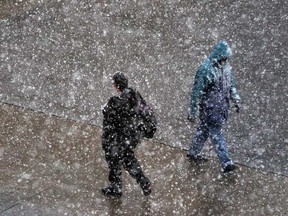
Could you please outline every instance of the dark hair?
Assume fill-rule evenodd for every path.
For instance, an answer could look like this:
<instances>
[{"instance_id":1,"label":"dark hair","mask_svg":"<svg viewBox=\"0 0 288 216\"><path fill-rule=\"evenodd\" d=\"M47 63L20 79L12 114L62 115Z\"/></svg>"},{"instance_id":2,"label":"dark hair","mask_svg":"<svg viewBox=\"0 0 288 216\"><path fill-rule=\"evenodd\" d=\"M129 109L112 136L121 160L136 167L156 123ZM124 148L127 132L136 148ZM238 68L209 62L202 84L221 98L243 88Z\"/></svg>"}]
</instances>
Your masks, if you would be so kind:
<instances>
[{"instance_id":1,"label":"dark hair","mask_svg":"<svg viewBox=\"0 0 288 216\"><path fill-rule=\"evenodd\" d=\"M125 74L121 72L117 72L113 75L113 79L112 77L114 83L119 90L122 91L126 88L128 87L128 78L124 75Z\"/></svg>"}]
</instances>

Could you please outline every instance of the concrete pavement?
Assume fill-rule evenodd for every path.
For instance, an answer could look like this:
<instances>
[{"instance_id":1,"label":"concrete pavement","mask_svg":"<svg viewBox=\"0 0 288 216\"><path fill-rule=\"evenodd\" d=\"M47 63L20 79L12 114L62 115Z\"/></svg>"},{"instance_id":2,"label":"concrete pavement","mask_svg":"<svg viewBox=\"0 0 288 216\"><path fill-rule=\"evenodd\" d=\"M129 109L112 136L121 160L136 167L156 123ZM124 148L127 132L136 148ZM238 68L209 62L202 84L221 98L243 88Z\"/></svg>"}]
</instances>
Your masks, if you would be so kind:
<instances>
[{"instance_id":1,"label":"concrete pavement","mask_svg":"<svg viewBox=\"0 0 288 216\"><path fill-rule=\"evenodd\" d=\"M221 173L217 158L211 158L207 164L197 165L187 160L185 151L152 141L144 141L137 147L137 155L143 167L144 171L151 179L153 183L153 191L150 197L144 197L138 185L128 174L124 172L124 195L119 199L104 197L98 189L108 184L107 177L107 167L101 147L100 137L101 133L101 128L91 125L41 113L21 107L5 104L0 104L0 122L0 216L24 216L39 215L43 216L82 215L207 215L288 215L288 178L281 176L262 172L256 169L240 166L236 173L226 176Z\"/></svg>"},{"instance_id":2,"label":"concrete pavement","mask_svg":"<svg viewBox=\"0 0 288 216\"><path fill-rule=\"evenodd\" d=\"M155 137L160 141L176 147L187 148L190 140L190 123L186 120L190 94L196 70L218 40L224 39L228 41L234 52L231 63L239 92L242 99L242 111L238 116L231 112L226 134L232 157L248 166L260 168L265 171L272 171L288 176L288 151L287 122L288 90L287 86L288 20L287 15L288 1L278 0L253 1L249 0L233 1L216 0L212 1L164 0L119 1L97 0L77 1L65 0L0 0L0 101L25 107L101 126L101 107L113 93L110 76L119 69L128 75L131 85L138 89L147 101L154 106L159 120L159 130Z\"/></svg>"}]
</instances>

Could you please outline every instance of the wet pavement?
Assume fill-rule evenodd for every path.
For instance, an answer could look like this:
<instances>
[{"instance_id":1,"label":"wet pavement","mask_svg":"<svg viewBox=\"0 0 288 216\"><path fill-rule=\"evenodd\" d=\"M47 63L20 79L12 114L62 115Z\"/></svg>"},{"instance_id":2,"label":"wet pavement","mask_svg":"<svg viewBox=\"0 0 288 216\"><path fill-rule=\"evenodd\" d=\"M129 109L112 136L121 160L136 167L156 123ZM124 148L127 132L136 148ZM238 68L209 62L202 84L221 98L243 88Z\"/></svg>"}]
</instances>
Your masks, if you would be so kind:
<instances>
[{"instance_id":1,"label":"wet pavement","mask_svg":"<svg viewBox=\"0 0 288 216\"><path fill-rule=\"evenodd\" d=\"M239 169L232 174L228 175L221 174L220 167L216 158L210 158L209 162L202 165L197 165L187 159L185 152L179 148L175 148L156 142L144 141L137 147L137 155L147 176L151 178L153 185L153 192L149 197L145 197L136 183L128 174L124 172L124 195L119 199L106 197L101 194L99 189L107 184L107 168L100 142L101 128L81 122L47 115L28 109L6 104L0 104L0 201L0 215L11 216L49 215L53 216L74 215L198 215L288 215L288 178L259 171L259 170L238 165Z\"/></svg>"},{"instance_id":2,"label":"wet pavement","mask_svg":"<svg viewBox=\"0 0 288 216\"><path fill-rule=\"evenodd\" d=\"M258 215L288 215L287 120L287 78L286 73L287 61L287 2L279 0L271 1L197 1L142 1L126 4L92 0L82 2L65 0L0 0L0 49L0 101L5 102L0 104L0 215L60 215ZM235 51L232 61L243 101L243 112L238 116L232 114L226 130L232 157L242 164L234 174L226 176L222 175L217 159L212 156L208 163L198 166L187 160L183 148L187 148L191 134L191 126L185 121L189 95L197 67L216 41L223 38L227 39ZM129 75L132 84L140 90L146 98L155 105L159 119L158 141L143 141L136 151L146 174L153 181L153 194L149 197L144 197L134 180L124 173L124 195L120 200L102 196L99 189L107 184L107 167L101 147L101 116L100 107L112 93L109 77L115 70L122 70ZM265 173L247 166L260 168L270 173ZM27 107L43 112L35 112ZM214 153L208 149L209 156Z\"/></svg>"},{"instance_id":3,"label":"wet pavement","mask_svg":"<svg viewBox=\"0 0 288 216\"><path fill-rule=\"evenodd\" d=\"M1 10L0 15L0 20L7 19L17 16L17 15L22 13L28 11L37 5L39 5L40 1L32 0L0 0L0 6Z\"/></svg>"},{"instance_id":4,"label":"wet pavement","mask_svg":"<svg viewBox=\"0 0 288 216\"><path fill-rule=\"evenodd\" d=\"M155 107L159 124L159 129L156 135L157 140L175 147L188 148L193 127L187 120L187 110L195 73L202 61L210 52L214 44L221 39L227 40L233 49L234 54L231 61L236 82L242 101L242 112L238 115L232 111L225 132L231 154L236 160L248 166L288 176L288 146L287 125L288 90L287 86L288 20L287 12L288 1L280 0L271 0L253 1L249 0L233 1L216 0L212 1L179 1L173 0L109 1L89 0L85 1L57 0L0 0L0 101L101 126L101 107L113 93L110 76L119 69L128 75L131 85L139 90L144 97Z\"/></svg>"}]
</instances>

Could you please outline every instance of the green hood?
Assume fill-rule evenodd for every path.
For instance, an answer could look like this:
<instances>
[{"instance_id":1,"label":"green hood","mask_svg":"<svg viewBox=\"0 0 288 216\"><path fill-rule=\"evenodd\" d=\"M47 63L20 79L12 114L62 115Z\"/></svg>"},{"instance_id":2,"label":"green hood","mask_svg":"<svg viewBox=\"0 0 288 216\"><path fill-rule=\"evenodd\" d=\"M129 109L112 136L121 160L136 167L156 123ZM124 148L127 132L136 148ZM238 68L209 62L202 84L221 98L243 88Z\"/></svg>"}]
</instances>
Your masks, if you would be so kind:
<instances>
[{"instance_id":1,"label":"green hood","mask_svg":"<svg viewBox=\"0 0 288 216\"><path fill-rule=\"evenodd\" d=\"M214 46L213 50L210 55L209 58L210 60L215 61L215 60L218 61L223 58L228 58L232 56L232 51L227 42L223 41L220 41L219 43Z\"/></svg>"}]
</instances>

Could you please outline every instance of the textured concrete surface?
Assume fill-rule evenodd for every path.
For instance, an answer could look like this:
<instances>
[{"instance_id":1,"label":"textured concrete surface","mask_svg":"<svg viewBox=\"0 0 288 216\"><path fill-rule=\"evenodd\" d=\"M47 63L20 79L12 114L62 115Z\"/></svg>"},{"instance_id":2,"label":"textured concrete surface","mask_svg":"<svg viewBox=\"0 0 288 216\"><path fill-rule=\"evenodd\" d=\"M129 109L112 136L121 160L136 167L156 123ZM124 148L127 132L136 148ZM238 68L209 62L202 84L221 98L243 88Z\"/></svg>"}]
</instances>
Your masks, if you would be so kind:
<instances>
[{"instance_id":1,"label":"textured concrete surface","mask_svg":"<svg viewBox=\"0 0 288 216\"><path fill-rule=\"evenodd\" d=\"M145 173L151 178L153 185L153 191L150 197L144 197L138 185L128 174L124 172L124 193L122 198L118 199L104 197L100 192L100 188L107 185L107 167L101 147L100 138L101 128L83 123L35 112L28 109L10 105L0 104L0 137L0 216L29 216L98 215L130 215L166 215L238 215L248 216L263 215L286 215L288 211L288 178L262 172L258 170L241 166L235 173L226 176L221 173L218 161L212 158L205 164L198 166L187 159L185 151L155 142L143 141L138 147L136 151Z\"/></svg>"},{"instance_id":2,"label":"textured concrete surface","mask_svg":"<svg viewBox=\"0 0 288 216\"><path fill-rule=\"evenodd\" d=\"M286 70L287 66L287 38L288 32L287 1L281 0L247 1L163 1L121 1L117 2L92 0L86 1L54 0L17 0L9 1L1 0L0 27L0 101L22 106L47 113L95 124L101 126L101 107L113 92L109 78L117 69L127 73L132 82L155 107L159 118L159 131L156 139L169 145L187 148L190 142L193 127L186 120L187 108L195 71L215 43L221 39L226 39L234 50L234 56L231 61L239 90L243 103L243 109L240 115L231 114L231 118L227 127L227 136L233 158L242 163L265 170L288 175L287 142L287 106L288 96Z\"/></svg>"}]
</instances>

